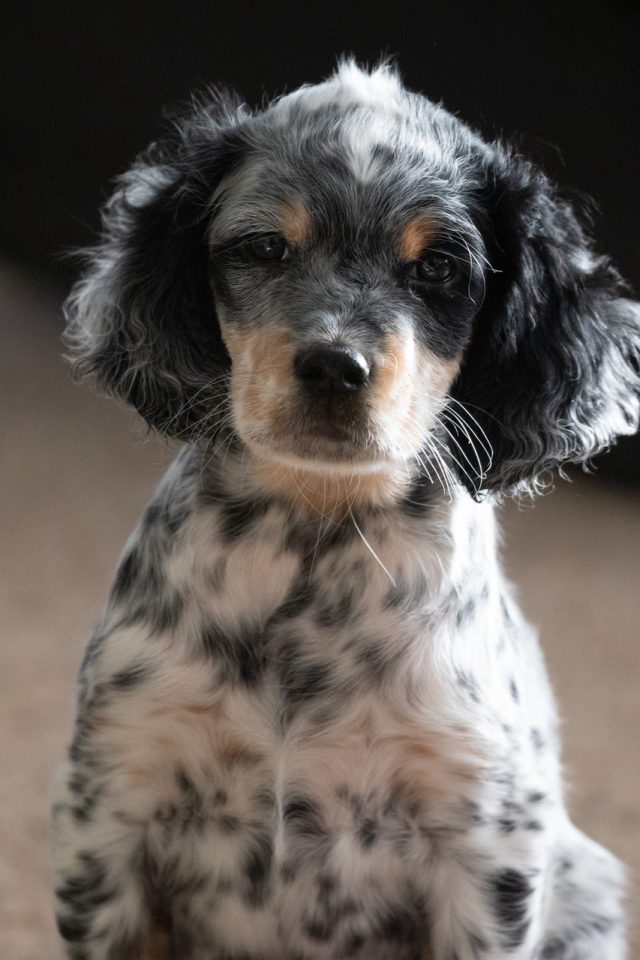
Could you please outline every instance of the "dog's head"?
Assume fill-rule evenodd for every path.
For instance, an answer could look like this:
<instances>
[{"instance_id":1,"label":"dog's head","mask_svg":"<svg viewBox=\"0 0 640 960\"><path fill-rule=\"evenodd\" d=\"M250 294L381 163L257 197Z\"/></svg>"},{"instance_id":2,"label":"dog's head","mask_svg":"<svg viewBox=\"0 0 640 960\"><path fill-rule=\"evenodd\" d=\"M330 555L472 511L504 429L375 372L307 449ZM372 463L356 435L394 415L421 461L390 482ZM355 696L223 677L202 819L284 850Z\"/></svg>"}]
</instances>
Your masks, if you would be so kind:
<instances>
[{"instance_id":1,"label":"dog's head","mask_svg":"<svg viewBox=\"0 0 640 960\"><path fill-rule=\"evenodd\" d=\"M368 74L349 62L325 83L300 89L254 114L229 95L211 95L178 124L173 137L147 151L121 181L104 214L105 238L68 302L69 338L80 374L94 373L103 387L131 402L152 425L171 435L208 441L227 427L263 462L327 475L362 474L455 476L473 492L534 487L542 472L566 462L584 462L620 435L638 428L640 307L624 296L624 285L607 259L596 256L574 212L540 171L503 145L487 144L443 109L404 89L395 73L385 65Z\"/></svg>"}]
</instances>

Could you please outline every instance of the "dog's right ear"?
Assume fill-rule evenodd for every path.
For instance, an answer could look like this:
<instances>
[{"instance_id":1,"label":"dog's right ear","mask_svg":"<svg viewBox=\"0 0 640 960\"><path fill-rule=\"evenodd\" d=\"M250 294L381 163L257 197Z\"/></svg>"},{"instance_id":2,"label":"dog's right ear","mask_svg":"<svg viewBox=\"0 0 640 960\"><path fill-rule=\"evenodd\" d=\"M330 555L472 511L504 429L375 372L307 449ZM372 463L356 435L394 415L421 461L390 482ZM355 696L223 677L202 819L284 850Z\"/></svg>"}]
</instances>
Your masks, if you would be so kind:
<instances>
[{"instance_id":1,"label":"dog's right ear","mask_svg":"<svg viewBox=\"0 0 640 960\"><path fill-rule=\"evenodd\" d=\"M77 377L92 375L104 390L131 403L152 426L171 436L187 437L220 395L220 384L229 361L220 336L208 275L207 227L213 212L212 201L219 182L243 157L242 131L246 116L238 99L214 91L177 125L172 139L150 147L121 179L102 213L103 241L87 254L87 269L68 297L64 309L67 322L65 337Z\"/></svg>"}]
</instances>

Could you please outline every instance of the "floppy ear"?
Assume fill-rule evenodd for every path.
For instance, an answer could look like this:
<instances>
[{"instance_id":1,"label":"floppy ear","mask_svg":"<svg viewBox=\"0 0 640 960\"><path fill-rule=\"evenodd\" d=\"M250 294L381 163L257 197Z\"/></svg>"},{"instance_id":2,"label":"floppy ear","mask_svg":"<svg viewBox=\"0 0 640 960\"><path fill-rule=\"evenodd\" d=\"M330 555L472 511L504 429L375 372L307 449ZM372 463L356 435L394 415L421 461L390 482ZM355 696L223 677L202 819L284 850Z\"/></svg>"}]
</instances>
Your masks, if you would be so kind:
<instances>
[{"instance_id":1,"label":"floppy ear","mask_svg":"<svg viewBox=\"0 0 640 960\"><path fill-rule=\"evenodd\" d=\"M178 126L173 140L152 147L138 158L130 171L119 179L116 190L103 212L103 241L87 254L88 268L65 302L66 342L70 349L76 376L94 375L99 385L107 392L129 401L151 425L170 435L184 437L212 406L211 400L220 394L220 380L228 361L220 336L209 284L206 231L215 187L237 159L241 148L234 134L239 129L241 114L238 103L215 93Z\"/></svg>"},{"instance_id":2,"label":"floppy ear","mask_svg":"<svg viewBox=\"0 0 640 960\"><path fill-rule=\"evenodd\" d=\"M608 259L593 255L590 242L571 205L562 199L546 177L524 159L496 147L481 204L489 219L485 226L491 264L499 271L487 279L487 294L453 395L463 403L485 432L494 453L490 461L479 444L476 449L483 462L483 489L534 490L540 485L542 473L567 462L582 463L607 447L617 435L633 433L638 427L640 392L640 304L625 297L626 287Z\"/></svg>"}]
</instances>

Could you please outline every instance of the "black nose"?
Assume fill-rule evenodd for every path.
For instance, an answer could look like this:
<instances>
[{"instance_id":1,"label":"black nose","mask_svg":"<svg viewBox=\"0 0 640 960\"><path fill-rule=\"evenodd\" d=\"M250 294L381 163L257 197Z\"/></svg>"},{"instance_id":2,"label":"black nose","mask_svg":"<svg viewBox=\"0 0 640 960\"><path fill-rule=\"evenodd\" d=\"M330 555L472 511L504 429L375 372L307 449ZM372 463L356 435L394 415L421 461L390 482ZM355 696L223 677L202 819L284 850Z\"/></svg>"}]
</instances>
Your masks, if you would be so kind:
<instances>
[{"instance_id":1,"label":"black nose","mask_svg":"<svg viewBox=\"0 0 640 960\"><path fill-rule=\"evenodd\" d=\"M338 344L326 344L308 347L296 356L294 367L296 375L308 392L318 394L347 394L357 392L369 382L370 367L363 355L354 349Z\"/></svg>"}]
</instances>

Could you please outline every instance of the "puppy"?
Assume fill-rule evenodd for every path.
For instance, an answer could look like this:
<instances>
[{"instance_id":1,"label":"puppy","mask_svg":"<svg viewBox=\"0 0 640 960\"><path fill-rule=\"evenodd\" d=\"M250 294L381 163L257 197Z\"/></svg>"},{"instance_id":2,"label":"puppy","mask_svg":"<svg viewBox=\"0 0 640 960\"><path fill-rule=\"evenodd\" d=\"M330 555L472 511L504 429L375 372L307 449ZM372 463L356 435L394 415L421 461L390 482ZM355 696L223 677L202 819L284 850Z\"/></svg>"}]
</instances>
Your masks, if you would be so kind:
<instances>
[{"instance_id":1,"label":"puppy","mask_svg":"<svg viewBox=\"0 0 640 960\"><path fill-rule=\"evenodd\" d=\"M128 543L106 609L82 664L74 741L54 791L58 926L72 960L161 957L160 940L172 960L620 960L625 949L620 867L570 823L563 802L555 710L536 637L521 617L497 560L494 504L501 495L538 491L553 468L584 461L638 426L640 313L610 261L596 254L573 209L540 171L508 146L486 142L446 111L407 89L386 64L368 72L346 61L327 82L299 89L255 113L227 93L213 92L194 106L165 142L153 145L121 180L104 213L104 238L67 303L68 338L79 373L132 404L153 428L186 442Z\"/></svg>"}]
</instances>

